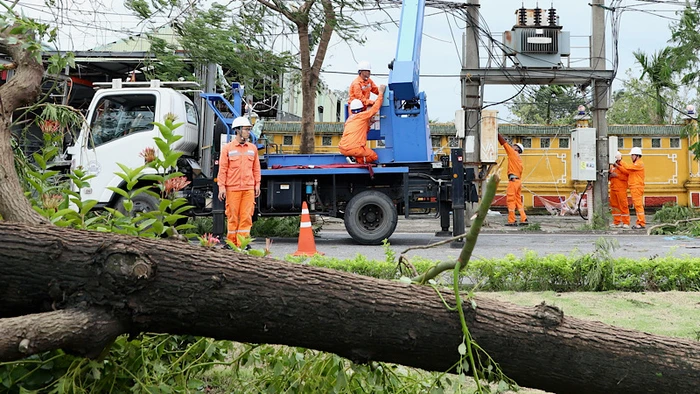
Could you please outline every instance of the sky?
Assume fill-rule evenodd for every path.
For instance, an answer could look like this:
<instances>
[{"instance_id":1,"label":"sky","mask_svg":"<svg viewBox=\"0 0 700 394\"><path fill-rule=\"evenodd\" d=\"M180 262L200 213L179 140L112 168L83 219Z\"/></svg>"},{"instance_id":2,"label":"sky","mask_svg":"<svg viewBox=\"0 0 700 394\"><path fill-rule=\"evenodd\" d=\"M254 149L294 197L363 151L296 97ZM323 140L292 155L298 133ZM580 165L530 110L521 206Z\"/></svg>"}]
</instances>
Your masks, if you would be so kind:
<instances>
[{"instance_id":1,"label":"sky","mask_svg":"<svg viewBox=\"0 0 700 394\"><path fill-rule=\"evenodd\" d=\"M465 23L439 10L429 9L426 14L420 64L420 87L427 95L429 116L431 120L453 121L455 110L460 108L460 57ZM622 88L622 80L628 78L625 71L631 68L634 75L639 76L642 70L634 61L633 52L640 49L648 53L666 47L670 38L669 24L678 18L673 11L682 9L681 5L642 1L621 1L617 12L620 20L617 46L619 57L617 79L612 89ZM375 83L388 83L387 66L395 54L397 27L386 24L387 32L368 32L366 45L360 46L336 42L325 63L328 70L350 70L358 60L371 60ZM591 9L587 0L560 0L553 2L563 29L570 32L572 55L569 60L572 67L588 67L588 44L591 33ZM516 21L515 11L524 4L525 8L536 8L537 1L505 0L481 0L482 27L490 31L499 41L503 32L511 29ZM519 87L487 85L484 91L485 104L506 100L518 92ZM608 68L612 70L612 51L614 47L610 27L611 12L606 12L606 43ZM331 88L342 89L351 77L327 73L323 76ZM499 110L499 117L506 121L511 115L503 104L490 108ZM486 66L486 52L482 47L480 55L482 67ZM541 7L550 8L552 3L540 1ZM503 62L499 54L498 62Z\"/></svg>"},{"instance_id":2,"label":"sky","mask_svg":"<svg viewBox=\"0 0 700 394\"><path fill-rule=\"evenodd\" d=\"M446 122L454 120L454 113L460 106L460 63L465 22L457 16L429 7L426 11L420 61L420 89L427 93L429 119ZM20 0L19 5L25 14L60 26L60 49L84 50L116 41L134 33L143 32L167 22L166 17L148 25L141 24L124 9L122 1L102 0L66 0L66 12L53 12L40 0ZM617 77L612 90L620 89L629 68L636 77L641 73L639 65L634 62L633 51L640 50L650 53L666 46L670 37L669 25L678 19L675 12L682 9L683 1L649 0L605 0L605 6L615 6L614 14L619 20L619 33L615 44L610 28L610 20L614 11L606 11L606 41L608 68L612 69L613 50L617 48L619 59ZM377 84L388 83L388 64L395 56L399 16L399 8L387 8L356 16L360 24L377 26L381 22L384 29L378 32L366 27L360 34L366 39L364 44L343 42L334 36L324 63L323 79L330 89L346 91L356 72L356 64L364 59L372 62L374 80ZM559 23L571 36L571 56L569 60L572 67L584 67L588 65L588 42L591 31L591 7L588 0L559 0L539 3L542 8L554 7L559 17ZM516 22L515 12L519 7L536 8L538 1L508 0L480 0L481 26L499 41L503 32L511 29ZM519 87L487 85L484 91L485 104L507 100L517 93ZM287 40L278 40L275 45L281 49L296 50L295 36ZM499 117L505 121L512 117L504 104L490 108L499 110ZM481 48L481 65L486 67L486 51ZM499 53L492 65L503 61Z\"/></svg>"}]
</instances>

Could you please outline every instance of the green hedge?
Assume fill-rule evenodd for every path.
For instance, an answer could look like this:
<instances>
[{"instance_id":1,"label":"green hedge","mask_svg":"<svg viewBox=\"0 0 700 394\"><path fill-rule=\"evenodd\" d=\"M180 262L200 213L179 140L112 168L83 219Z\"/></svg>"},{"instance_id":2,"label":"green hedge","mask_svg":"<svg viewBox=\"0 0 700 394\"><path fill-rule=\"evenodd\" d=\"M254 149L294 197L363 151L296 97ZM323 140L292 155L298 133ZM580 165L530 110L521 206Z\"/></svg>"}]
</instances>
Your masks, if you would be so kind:
<instances>
[{"instance_id":1,"label":"green hedge","mask_svg":"<svg viewBox=\"0 0 700 394\"><path fill-rule=\"evenodd\" d=\"M520 259L511 255L504 259L487 259L470 262L466 275L475 283L482 283L481 289L495 291L602 291L613 290L638 292L643 291L700 291L700 258L689 258L667 257L648 259L638 259L622 258L607 260L596 259L588 255L578 257L568 257L563 255L541 256L531 253Z\"/></svg>"},{"instance_id":2,"label":"green hedge","mask_svg":"<svg viewBox=\"0 0 700 394\"><path fill-rule=\"evenodd\" d=\"M476 284L480 290L489 291L605 291L612 290L637 292L644 291L700 291L700 258L682 257L659 257L651 259L631 259L627 258L607 259L597 258L595 254L576 256L557 255L541 256L531 251L521 258L511 255L501 259L482 259L470 261L462 281L466 284ZM359 254L353 259L340 259L317 256L309 259L288 257L290 261L328 268L384 279L397 279L402 276L413 276L408 272L399 272L398 264L389 259L385 261L370 260ZM419 273L424 272L436 262L420 258L413 258L411 263Z\"/></svg>"}]
</instances>

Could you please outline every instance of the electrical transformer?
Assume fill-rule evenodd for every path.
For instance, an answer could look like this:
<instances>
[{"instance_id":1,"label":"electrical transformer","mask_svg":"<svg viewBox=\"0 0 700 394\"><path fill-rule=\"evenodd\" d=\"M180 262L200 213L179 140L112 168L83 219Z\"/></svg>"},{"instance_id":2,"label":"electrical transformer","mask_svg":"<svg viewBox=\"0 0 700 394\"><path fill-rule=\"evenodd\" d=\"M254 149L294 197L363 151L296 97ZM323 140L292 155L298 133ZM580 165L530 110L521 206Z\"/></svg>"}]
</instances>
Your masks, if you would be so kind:
<instances>
[{"instance_id":1,"label":"electrical transformer","mask_svg":"<svg viewBox=\"0 0 700 394\"><path fill-rule=\"evenodd\" d=\"M545 14L545 10L539 8L531 9L520 8L516 12L516 25L509 31L504 32L503 39L505 47L504 52L518 67L529 68L563 68L562 57L570 56L570 32L562 31L562 27L558 23L558 17L554 8L550 8Z\"/></svg>"}]
</instances>

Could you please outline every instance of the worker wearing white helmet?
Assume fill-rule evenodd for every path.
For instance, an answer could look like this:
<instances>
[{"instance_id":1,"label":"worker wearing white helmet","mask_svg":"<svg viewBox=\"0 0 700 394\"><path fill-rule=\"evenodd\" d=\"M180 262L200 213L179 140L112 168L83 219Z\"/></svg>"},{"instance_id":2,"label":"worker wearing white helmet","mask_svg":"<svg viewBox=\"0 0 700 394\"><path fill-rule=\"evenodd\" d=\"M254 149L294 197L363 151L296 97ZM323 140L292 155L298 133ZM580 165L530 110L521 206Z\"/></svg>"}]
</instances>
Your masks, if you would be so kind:
<instances>
[{"instance_id":1,"label":"worker wearing white helmet","mask_svg":"<svg viewBox=\"0 0 700 394\"><path fill-rule=\"evenodd\" d=\"M630 219L629 208L627 199L628 177L628 173L617 167L613 163L610 167L608 176L610 189L609 194L609 203L612 211L613 221L611 227L616 228L622 228L626 229L630 228ZM622 155L618 150L615 155L615 159L614 163L620 163Z\"/></svg>"},{"instance_id":2,"label":"worker wearing white helmet","mask_svg":"<svg viewBox=\"0 0 700 394\"><path fill-rule=\"evenodd\" d=\"M355 78L351 84L349 90L349 97L348 104L352 103L352 100L357 99L361 101L365 107L372 106L375 101L370 99L370 93L379 94L378 86L370 79L371 73L371 64L367 61L361 61L357 66L358 77Z\"/></svg>"},{"instance_id":3,"label":"worker wearing white helmet","mask_svg":"<svg viewBox=\"0 0 700 394\"><path fill-rule=\"evenodd\" d=\"M235 130L234 139L222 148L219 160L218 185L219 189L218 198L226 201L226 213L228 224L228 230L227 239L240 247L241 243L238 237L249 238L255 204L255 198L260 195L261 171L257 146L247 141L250 136L252 125L247 117L238 117L233 120L231 127Z\"/></svg>"},{"instance_id":4,"label":"worker wearing white helmet","mask_svg":"<svg viewBox=\"0 0 700 394\"><path fill-rule=\"evenodd\" d=\"M367 141L367 137L372 119L380 109L380 105L373 106L365 110L363 103L358 99L353 99L350 103L349 109L351 113L345 122L344 129L339 146L340 153L348 157L353 157L356 163L365 164L375 162L378 158L377 154L366 146ZM378 99L381 103L386 86L382 84L378 90Z\"/></svg>"},{"instance_id":5,"label":"worker wearing white helmet","mask_svg":"<svg viewBox=\"0 0 700 394\"><path fill-rule=\"evenodd\" d=\"M522 187L521 178L523 170L522 160L520 156L523 152L524 148L522 144L516 142L515 147L511 147L502 136L498 134L499 143L504 147L508 158L508 181L506 200L508 211L508 219L507 226L517 226L515 211L518 210L520 215L520 225L528 225L527 216L525 213L521 195Z\"/></svg>"},{"instance_id":6,"label":"worker wearing white helmet","mask_svg":"<svg viewBox=\"0 0 700 394\"><path fill-rule=\"evenodd\" d=\"M642 150L638 147L633 147L629 153L633 164L628 164L622 161L614 163L619 170L628 174L628 185L634 208L636 217L636 224L631 228L636 229L644 229L646 224L644 210L644 201L645 173L644 164L642 160Z\"/></svg>"}]
</instances>

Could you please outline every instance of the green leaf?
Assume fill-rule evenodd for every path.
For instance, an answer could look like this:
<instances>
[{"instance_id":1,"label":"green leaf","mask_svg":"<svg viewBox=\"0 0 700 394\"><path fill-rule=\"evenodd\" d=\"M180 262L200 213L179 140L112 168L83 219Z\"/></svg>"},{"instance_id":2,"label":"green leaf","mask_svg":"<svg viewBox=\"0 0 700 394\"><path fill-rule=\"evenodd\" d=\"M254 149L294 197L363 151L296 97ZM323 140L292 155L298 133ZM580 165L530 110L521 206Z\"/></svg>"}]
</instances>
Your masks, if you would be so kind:
<instances>
[{"instance_id":1,"label":"green leaf","mask_svg":"<svg viewBox=\"0 0 700 394\"><path fill-rule=\"evenodd\" d=\"M73 214L76 212L72 209L68 208L69 209L63 209L58 211L54 214L52 216L52 221L60 218L66 215Z\"/></svg>"},{"instance_id":2,"label":"green leaf","mask_svg":"<svg viewBox=\"0 0 700 394\"><path fill-rule=\"evenodd\" d=\"M27 29L27 27L23 25L19 25L15 27L10 31L11 36L12 35L22 35L26 33Z\"/></svg>"},{"instance_id":3,"label":"green leaf","mask_svg":"<svg viewBox=\"0 0 700 394\"><path fill-rule=\"evenodd\" d=\"M466 355L466 351L467 349L466 344L467 343L463 342L458 346L458 353L462 356Z\"/></svg>"},{"instance_id":4,"label":"green leaf","mask_svg":"<svg viewBox=\"0 0 700 394\"><path fill-rule=\"evenodd\" d=\"M83 215L87 214L98 202L97 200L85 200L87 201L83 202L82 206L80 209L80 213Z\"/></svg>"},{"instance_id":5,"label":"green leaf","mask_svg":"<svg viewBox=\"0 0 700 394\"><path fill-rule=\"evenodd\" d=\"M164 176L157 174L147 174L140 177L141 180L145 180L157 182L163 182L164 180Z\"/></svg>"},{"instance_id":6,"label":"green leaf","mask_svg":"<svg viewBox=\"0 0 700 394\"><path fill-rule=\"evenodd\" d=\"M125 198L130 198L128 193L122 189L121 188L109 186L108 189L116 193Z\"/></svg>"},{"instance_id":7,"label":"green leaf","mask_svg":"<svg viewBox=\"0 0 700 394\"><path fill-rule=\"evenodd\" d=\"M205 386L204 382L200 380L190 378L187 383L187 388L192 389L199 389Z\"/></svg>"},{"instance_id":8,"label":"green leaf","mask_svg":"<svg viewBox=\"0 0 700 394\"><path fill-rule=\"evenodd\" d=\"M160 221L154 221L156 222L152 223L152 227L151 227L156 234L163 234L164 230L164 226L162 222Z\"/></svg>"},{"instance_id":9,"label":"green leaf","mask_svg":"<svg viewBox=\"0 0 700 394\"><path fill-rule=\"evenodd\" d=\"M154 224L157 220L158 219L148 219L139 224L138 229L141 231L145 230L145 229Z\"/></svg>"},{"instance_id":10,"label":"green leaf","mask_svg":"<svg viewBox=\"0 0 700 394\"><path fill-rule=\"evenodd\" d=\"M173 213L177 214L181 214L184 212L186 212L194 208L194 206L187 205L182 207L181 207L173 212ZM171 205L171 210L172 208L172 203Z\"/></svg>"},{"instance_id":11,"label":"green leaf","mask_svg":"<svg viewBox=\"0 0 700 394\"><path fill-rule=\"evenodd\" d=\"M146 192L151 191L149 190L153 188L153 185L148 185L141 187L132 191L132 196L136 196L144 192ZM160 198L158 197L160 196L156 195L157 198Z\"/></svg>"},{"instance_id":12,"label":"green leaf","mask_svg":"<svg viewBox=\"0 0 700 394\"><path fill-rule=\"evenodd\" d=\"M115 176L116 175L122 179L125 183L127 183L131 181L131 178L125 173L119 172L115 172Z\"/></svg>"},{"instance_id":13,"label":"green leaf","mask_svg":"<svg viewBox=\"0 0 700 394\"><path fill-rule=\"evenodd\" d=\"M161 152L167 152L170 150L169 146L166 142L159 139L154 139L158 148Z\"/></svg>"},{"instance_id":14,"label":"green leaf","mask_svg":"<svg viewBox=\"0 0 700 394\"><path fill-rule=\"evenodd\" d=\"M37 163L39 167L43 170L45 170L47 167L46 162L43 157L42 155L37 152L35 152L32 156Z\"/></svg>"},{"instance_id":15,"label":"green leaf","mask_svg":"<svg viewBox=\"0 0 700 394\"><path fill-rule=\"evenodd\" d=\"M187 216L174 214L170 214L172 215L168 215L162 220L166 223L171 224L173 224L178 221L177 220L185 218L187 218Z\"/></svg>"}]
</instances>

